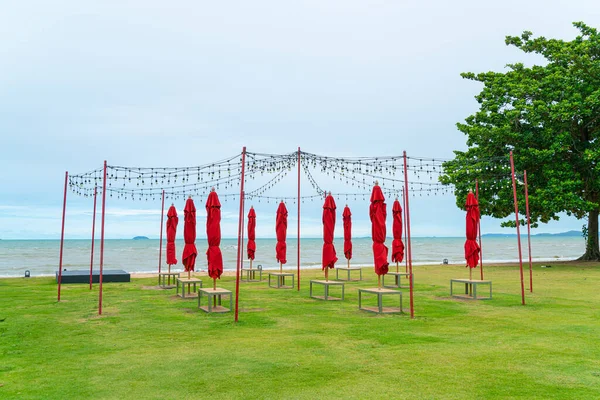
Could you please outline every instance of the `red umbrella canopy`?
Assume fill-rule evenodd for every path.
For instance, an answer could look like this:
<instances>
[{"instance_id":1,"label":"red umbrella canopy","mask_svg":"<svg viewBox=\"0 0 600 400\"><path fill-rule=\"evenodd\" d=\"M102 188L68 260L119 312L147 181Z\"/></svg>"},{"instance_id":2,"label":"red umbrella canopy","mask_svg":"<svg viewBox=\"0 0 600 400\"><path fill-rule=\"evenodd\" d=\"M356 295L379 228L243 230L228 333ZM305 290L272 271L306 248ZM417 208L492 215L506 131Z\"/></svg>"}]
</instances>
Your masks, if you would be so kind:
<instances>
[{"instance_id":1,"label":"red umbrella canopy","mask_svg":"<svg viewBox=\"0 0 600 400\"><path fill-rule=\"evenodd\" d=\"M352 252L351 229L352 224L351 219L351 213L350 208L346 205L343 212L343 217L344 239L344 255L349 261L352 257Z\"/></svg>"},{"instance_id":2,"label":"red umbrella canopy","mask_svg":"<svg viewBox=\"0 0 600 400\"><path fill-rule=\"evenodd\" d=\"M208 265L208 273L211 278L215 279L220 278L223 271L223 263L222 254L220 249L221 233L220 229L221 215L221 205L217 194L213 189L209 195L206 204L207 219L206 226L208 245L207 255Z\"/></svg>"},{"instance_id":3,"label":"red umbrella canopy","mask_svg":"<svg viewBox=\"0 0 600 400\"><path fill-rule=\"evenodd\" d=\"M330 193L326 198L323 207L323 214L322 218L323 224L323 235L324 241L322 257L322 269L329 268L334 268L335 262L338 260L333 242L336 217L336 205L333 197Z\"/></svg>"},{"instance_id":4,"label":"red umbrella canopy","mask_svg":"<svg viewBox=\"0 0 600 400\"><path fill-rule=\"evenodd\" d=\"M173 265L177 264L175 244L176 233L177 229L178 221L178 216L174 205L171 205L169 209L167 215L166 232L167 238L166 253L167 265Z\"/></svg>"},{"instance_id":5,"label":"red umbrella canopy","mask_svg":"<svg viewBox=\"0 0 600 400\"><path fill-rule=\"evenodd\" d=\"M394 200L392 211L393 215L393 231L392 254L392 262L402 262L404 257L404 244L402 241L402 209L398 200Z\"/></svg>"},{"instance_id":6,"label":"red umbrella canopy","mask_svg":"<svg viewBox=\"0 0 600 400\"><path fill-rule=\"evenodd\" d=\"M288 212L284 202L282 201L279 205L277 210L276 219L276 235L277 239L276 250L276 257L277 261L283 264L287 263L286 254L286 243L287 221Z\"/></svg>"},{"instance_id":7,"label":"red umbrella canopy","mask_svg":"<svg viewBox=\"0 0 600 400\"><path fill-rule=\"evenodd\" d=\"M255 239L256 215L256 213L252 206L248 214L248 233L247 254L249 259L254 261L255 257L256 246Z\"/></svg>"},{"instance_id":8,"label":"red umbrella canopy","mask_svg":"<svg viewBox=\"0 0 600 400\"><path fill-rule=\"evenodd\" d=\"M476 240L478 227L478 224L480 217L479 207L475 195L470 191L467 196L466 205L466 241L464 245L465 254L465 258L467 262L467 266L471 268L476 268L479 262L480 254L480 248Z\"/></svg>"},{"instance_id":9,"label":"red umbrella canopy","mask_svg":"<svg viewBox=\"0 0 600 400\"><path fill-rule=\"evenodd\" d=\"M378 275L385 275L388 271L388 249L384 244L386 236L386 209L385 198L380 187L376 184L373 189L370 201L370 217L372 224L372 235L375 273Z\"/></svg>"},{"instance_id":10,"label":"red umbrella canopy","mask_svg":"<svg viewBox=\"0 0 600 400\"><path fill-rule=\"evenodd\" d=\"M195 245L196 233L196 209L193 201L191 197L187 199L184 210L184 238L185 244L182 257L182 261L185 271L194 271L197 254L197 250Z\"/></svg>"}]
</instances>

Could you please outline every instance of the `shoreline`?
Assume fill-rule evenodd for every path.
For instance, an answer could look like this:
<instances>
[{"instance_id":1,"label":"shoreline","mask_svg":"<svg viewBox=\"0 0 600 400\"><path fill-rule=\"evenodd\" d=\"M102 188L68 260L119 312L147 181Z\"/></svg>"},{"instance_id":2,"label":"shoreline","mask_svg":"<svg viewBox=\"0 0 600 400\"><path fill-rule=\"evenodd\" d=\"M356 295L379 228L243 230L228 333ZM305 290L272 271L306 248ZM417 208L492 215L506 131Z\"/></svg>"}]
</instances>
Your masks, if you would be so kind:
<instances>
[{"instance_id":1,"label":"shoreline","mask_svg":"<svg viewBox=\"0 0 600 400\"><path fill-rule=\"evenodd\" d=\"M556 260L549 259L545 260L532 260L532 264L536 266L543 263L562 265L570 265L574 264L578 266L587 267L595 267L600 266L600 262L594 261L577 261L576 259L568 260ZM435 263L413 263L413 267L461 267L466 268L465 264L451 263L447 264ZM489 266L494 267L519 267L519 261L510 261L496 262L490 261L492 265L484 263L484 269ZM158 277L158 272L143 271L139 272L129 272L132 278L149 278ZM208 277L207 270L202 269L192 272L192 277ZM236 270L228 270L223 272L222 276L229 277L236 277ZM321 267L317 265L315 266L304 266L300 270L319 270ZM54 277L54 274L41 274L30 277L33 278ZM286 272L297 272L296 266L290 266L282 270ZM372 268L372 265L358 264L351 264L352 267L368 268ZM0 276L0 279L9 279L24 278L23 276ZM523 260L523 268L528 270L528 260ZM263 271L276 271L280 268L263 268ZM172 270L172 272L179 272L183 275L186 272L182 270ZM390 263L390 271L392 271L394 265ZM401 270L405 264L399 264ZM347 264L340 264L339 267L345 266Z\"/></svg>"}]
</instances>

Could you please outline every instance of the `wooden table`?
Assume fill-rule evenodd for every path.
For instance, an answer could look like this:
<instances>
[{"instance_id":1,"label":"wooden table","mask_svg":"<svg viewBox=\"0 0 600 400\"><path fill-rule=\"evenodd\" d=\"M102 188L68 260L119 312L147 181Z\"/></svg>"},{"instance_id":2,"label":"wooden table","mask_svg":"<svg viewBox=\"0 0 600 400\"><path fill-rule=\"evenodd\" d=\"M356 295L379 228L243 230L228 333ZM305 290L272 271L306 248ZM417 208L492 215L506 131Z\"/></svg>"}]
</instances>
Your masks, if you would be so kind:
<instances>
[{"instance_id":1,"label":"wooden table","mask_svg":"<svg viewBox=\"0 0 600 400\"><path fill-rule=\"evenodd\" d=\"M257 268L251 268L253 269L246 268L242 268L241 270L242 276L241 280L247 282L258 282L262 281L262 266L258 264ZM258 281L256 278L256 274L258 271L259 277ZM245 274L246 279L244 279L244 272L246 275Z\"/></svg>"},{"instance_id":2,"label":"wooden table","mask_svg":"<svg viewBox=\"0 0 600 400\"><path fill-rule=\"evenodd\" d=\"M488 280L480 280L458 279L450 279L450 293L451 297L470 299L476 300L479 299L481 300L492 299L492 281ZM477 285L489 285L489 297L477 297ZM453 283L465 283L465 294L453 294Z\"/></svg>"},{"instance_id":3,"label":"wooden table","mask_svg":"<svg viewBox=\"0 0 600 400\"><path fill-rule=\"evenodd\" d=\"M198 299L198 307L202 310L208 313L223 313L230 312L232 308L232 291L221 288L203 288L198 291L199 294ZM222 297L224 296L229 297L229 308L223 307L222 304ZM207 296L207 306L202 306L202 298Z\"/></svg>"},{"instance_id":4,"label":"wooden table","mask_svg":"<svg viewBox=\"0 0 600 400\"><path fill-rule=\"evenodd\" d=\"M281 289L290 289L294 288L294 281L295 275L294 273L276 272L270 272L269 275L269 287ZM277 280L276 286L272 286L271 281L271 277L277 277L276 282ZM291 285L286 285L285 282L286 277L291 277Z\"/></svg>"},{"instance_id":5,"label":"wooden table","mask_svg":"<svg viewBox=\"0 0 600 400\"><path fill-rule=\"evenodd\" d=\"M409 286L401 286L401 277L403 276L409 279L410 279L410 273L402 272L388 272L387 274L383 275L382 282L383 287L388 288L409 288ZM385 282L385 278L389 275L394 277L394 284L390 284L386 285Z\"/></svg>"},{"instance_id":6,"label":"wooden table","mask_svg":"<svg viewBox=\"0 0 600 400\"><path fill-rule=\"evenodd\" d=\"M315 280L310 280L310 297L327 301L327 300L338 301L344 301L344 282L335 281ZM341 297L333 297L329 295L329 290L330 286L341 286ZM320 285L324 286L324 296L313 295L313 284Z\"/></svg>"},{"instance_id":7,"label":"wooden table","mask_svg":"<svg viewBox=\"0 0 600 400\"><path fill-rule=\"evenodd\" d=\"M166 289L170 289L176 287L176 279L180 277L180 272L162 272L160 273L159 274L159 286ZM171 284L171 277L173 277L173 284ZM167 285L166 279L168 276L168 283Z\"/></svg>"},{"instance_id":8,"label":"wooden table","mask_svg":"<svg viewBox=\"0 0 600 400\"><path fill-rule=\"evenodd\" d=\"M362 280L362 268L360 267L336 267L336 280L344 281L358 281ZM359 271L360 277L359 279L351 279L351 271ZM347 279L340 279L339 277L339 273L340 269L342 271L346 271L347 273Z\"/></svg>"},{"instance_id":9,"label":"wooden table","mask_svg":"<svg viewBox=\"0 0 600 400\"><path fill-rule=\"evenodd\" d=\"M197 283L201 289L202 285L202 280L195 278L177 278L177 282L176 295L185 298L194 298L198 296L197 289ZM188 287L193 284L193 290L190 291L189 288L187 295L185 292L185 287L187 283ZM181 284L181 294L179 294L179 288Z\"/></svg>"},{"instance_id":10,"label":"wooden table","mask_svg":"<svg viewBox=\"0 0 600 400\"><path fill-rule=\"evenodd\" d=\"M450 279L450 296L455 297L459 297L463 299L484 300L490 300L492 297L492 281L484 281L477 279ZM488 297L477 297L477 285L489 285L490 292ZM452 287L455 282L458 283L465 283L465 294L454 294L453 287Z\"/></svg>"},{"instance_id":11,"label":"wooden table","mask_svg":"<svg viewBox=\"0 0 600 400\"><path fill-rule=\"evenodd\" d=\"M359 309L370 312L379 313L402 313L402 292L383 288L369 288L367 289L358 289L359 299ZM377 296L378 301L376 307L370 306L362 306L362 297L363 293L366 294L373 294ZM389 307L391 306L384 307L383 302L383 296L399 296L399 307Z\"/></svg>"}]
</instances>

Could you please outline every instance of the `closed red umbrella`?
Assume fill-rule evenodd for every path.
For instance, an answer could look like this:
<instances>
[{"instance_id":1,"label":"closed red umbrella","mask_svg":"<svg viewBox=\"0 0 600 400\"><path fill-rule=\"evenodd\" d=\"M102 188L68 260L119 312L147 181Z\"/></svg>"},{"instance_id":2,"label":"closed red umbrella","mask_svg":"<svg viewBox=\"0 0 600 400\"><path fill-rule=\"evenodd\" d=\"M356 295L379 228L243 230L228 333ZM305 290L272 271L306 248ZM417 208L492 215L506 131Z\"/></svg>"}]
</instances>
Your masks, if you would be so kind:
<instances>
[{"instance_id":1,"label":"closed red umbrella","mask_svg":"<svg viewBox=\"0 0 600 400\"><path fill-rule=\"evenodd\" d=\"M277 240L276 249L276 258L280 265L280 273L282 269L282 264L287 263L286 254L287 247L286 246L287 220L288 212L284 202L282 200L278 207L276 215L276 236Z\"/></svg>"},{"instance_id":2,"label":"closed red umbrella","mask_svg":"<svg viewBox=\"0 0 600 400\"><path fill-rule=\"evenodd\" d=\"M196 209L193 201L190 195L186 202L184 210L184 237L185 245L183 250L182 261L184 268L188 273L188 277L190 279L191 271L194 271L197 254L197 250L195 245L196 233Z\"/></svg>"},{"instance_id":3,"label":"closed red umbrella","mask_svg":"<svg viewBox=\"0 0 600 400\"><path fill-rule=\"evenodd\" d=\"M352 252L351 229L352 224L351 219L351 212L348 206L346 205L343 212L343 217L344 239L344 255L347 260L348 264L348 269L350 266L350 260L352 257Z\"/></svg>"},{"instance_id":4,"label":"closed red umbrella","mask_svg":"<svg viewBox=\"0 0 600 400\"><path fill-rule=\"evenodd\" d=\"M382 191L377 182L376 182L371 195L370 213L370 217L372 224L372 233L374 261L374 266L375 272L378 276L379 280L379 286L381 286L380 279L381 275L387 274L388 270L388 249L384 244L386 236L386 209L385 198Z\"/></svg>"},{"instance_id":5,"label":"closed red umbrella","mask_svg":"<svg viewBox=\"0 0 600 400\"><path fill-rule=\"evenodd\" d=\"M467 267L470 267L470 279L472 275L472 269L477 267L480 255L480 247L476 240L478 224L480 217L479 207L476 199L473 193L470 191L467 196L466 205L466 241L464 245L465 254L465 258L467 262Z\"/></svg>"},{"instance_id":6,"label":"closed red umbrella","mask_svg":"<svg viewBox=\"0 0 600 400\"><path fill-rule=\"evenodd\" d=\"M177 228L178 222L178 216L175 208L173 204L169 208L167 215L166 232L167 237L166 252L166 258L170 274L170 267L177 264L175 242Z\"/></svg>"},{"instance_id":7,"label":"closed red umbrella","mask_svg":"<svg viewBox=\"0 0 600 400\"><path fill-rule=\"evenodd\" d=\"M252 269L252 262L255 258L256 247L255 238L256 216L255 210L254 211L252 205L248 214L248 233L247 254L250 261L250 269Z\"/></svg>"},{"instance_id":8,"label":"closed red umbrella","mask_svg":"<svg viewBox=\"0 0 600 400\"><path fill-rule=\"evenodd\" d=\"M396 262L397 270L398 273L398 263L402 262L404 257L404 244L402 241L402 209L397 198L393 204L392 212L393 214L393 231L392 254L392 261Z\"/></svg>"},{"instance_id":9,"label":"closed red umbrella","mask_svg":"<svg viewBox=\"0 0 600 400\"><path fill-rule=\"evenodd\" d=\"M213 188L208 197L206 204L207 219L206 226L208 245L207 255L208 267L208 273L211 278L213 278L214 288L216 288L216 279L220 277L223 271L223 263L222 254L220 249L221 233L220 229L221 215L221 205L217 194Z\"/></svg>"},{"instance_id":10,"label":"closed red umbrella","mask_svg":"<svg viewBox=\"0 0 600 400\"><path fill-rule=\"evenodd\" d=\"M322 257L322 269L325 270L325 275L327 281L328 279L328 269L334 268L335 262L338 260L333 242L336 217L336 204L330 192L325 201L323 207L323 214L322 218L323 224L323 235L324 241Z\"/></svg>"}]
</instances>

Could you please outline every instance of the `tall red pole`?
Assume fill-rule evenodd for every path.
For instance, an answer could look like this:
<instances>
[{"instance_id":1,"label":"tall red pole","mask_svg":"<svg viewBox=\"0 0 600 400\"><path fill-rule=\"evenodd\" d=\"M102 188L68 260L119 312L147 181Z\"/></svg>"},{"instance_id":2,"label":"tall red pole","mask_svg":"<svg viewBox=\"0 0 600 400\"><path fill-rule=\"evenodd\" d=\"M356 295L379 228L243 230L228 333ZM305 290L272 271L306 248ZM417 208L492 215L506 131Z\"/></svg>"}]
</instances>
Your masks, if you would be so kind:
<instances>
[{"instance_id":1,"label":"tall red pole","mask_svg":"<svg viewBox=\"0 0 600 400\"><path fill-rule=\"evenodd\" d=\"M242 166L241 170L240 193L240 207L239 212L238 235L238 246L236 270L236 286L235 309L235 315L234 319L236 323L238 321L239 299L240 274L242 253L242 247L241 243L242 239L243 221L244 190L245 172L245 162L246 148L244 145L242 152Z\"/></svg>"},{"instance_id":2,"label":"tall red pole","mask_svg":"<svg viewBox=\"0 0 600 400\"><path fill-rule=\"evenodd\" d=\"M410 279L410 308L411 318L414 318L413 280L412 257L410 227L409 197L408 175L407 172L407 160L406 151L403 152L404 164L404 174L405 200L407 237L407 250Z\"/></svg>"},{"instance_id":3,"label":"tall red pole","mask_svg":"<svg viewBox=\"0 0 600 400\"><path fill-rule=\"evenodd\" d=\"M404 242L407 246L407 238L406 211L406 200L407 196L405 192L405 188L403 187L402 191L403 203L403 207L404 227ZM408 261L408 256L409 255L405 254L405 272L407 273L409 272Z\"/></svg>"},{"instance_id":4,"label":"tall red pole","mask_svg":"<svg viewBox=\"0 0 600 400\"><path fill-rule=\"evenodd\" d=\"M520 269L521 288L522 298L522 305L525 305L524 277L523 275L522 252L521 246L520 229L519 216L517 196L515 175L513 155L512 151L510 151L510 156L511 174L513 190L514 204L516 220L516 225L518 244L519 263Z\"/></svg>"},{"instance_id":5,"label":"tall red pole","mask_svg":"<svg viewBox=\"0 0 600 400\"><path fill-rule=\"evenodd\" d=\"M163 231L164 211L164 207L165 191L163 188L162 193L162 197L161 216L160 231L159 252L158 271L159 277L158 275L159 285L160 283L161 264L162 262L162 243Z\"/></svg>"},{"instance_id":6,"label":"tall red pole","mask_svg":"<svg viewBox=\"0 0 600 400\"><path fill-rule=\"evenodd\" d=\"M531 245L530 222L529 203L528 194L527 173L525 169L524 174L525 197L526 203L526 215L527 219L528 237L529 268L530 278L530 292L533 293L532 274L532 262Z\"/></svg>"},{"instance_id":7,"label":"tall red pole","mask_svg":"<svg viewBox=\"0 0 600 400\"><path fill-rule=\"evenodd\" d=\"M245 194L244 192L241 198L242 201L241 206L241 218L240 222L241 228L241 244L239 248L240 254L240 270L243 269L244 263L244 234L245 212Z\"/></svg>"},{"instance_id":8,"label":"tall red pole","mask_svg":"<svg viewBox=\"0 0 600 400\"><path fill-rule=\"evenodd\" d=\"M97 186L95 186L94 189L94 197L93 214L92 235L91 250L90 271L90 290L92 290L93 276L93 259L94 253L95 231L96 210L97 198Z\"/></svg>"},{"instance_id":9,"label":"tall red pole","mask_svg":"<svg viewBox=\"0 0 600 400\"><path fill-rule=\"evenodd\" d=\"M64 192L63 203L62 221L61 236L60 251L59 262L58 285L58 290L57 301L60 302L61 294L62 268L63 260L64 231L66 212L66 200L67 196L68 176L68 171L66 171L65 174Z\"/></svg>"},{"instance_id":10,"label":"tall red pole","mask_svg":"<svg viewBox=\"0 0 600 400\"><path fill-rule=\"evenodd\" d=\"M300 180L301 158L301 154L300 147L298 147L298 177L297 200L298 212L297 235L297 290L300 291L300 200Z\"/></svg>"},{"instance_id":11,"label":"tall red pole","mask_svg":"<svg viewBox=\"0 0 600 400\"><path fill-rule=\"evenodd\" d=\"M103 182L102 205L101 228L101 239L100 260L99 283L99 315L102 315L103 275L104 248L105 218L106 194L107 167L107 163L105 159L104 163L103 174Z\"/></svg>"},{"instance_id":12,"label":"tall red pole","mask_svg":"<svg viewBox=\"0 0 600 400\"><path fill-rule=\"evenodd\" d=\"M480 223L481 217L478 221L478 232L480 251L480 274L481 280L484 280L483 264L482 257L482 245L481 234ZM475 182L476 186L476 198L478 205L479 203L479 189L478 182L477 178Z\"/></svg>"}]
</instances>

